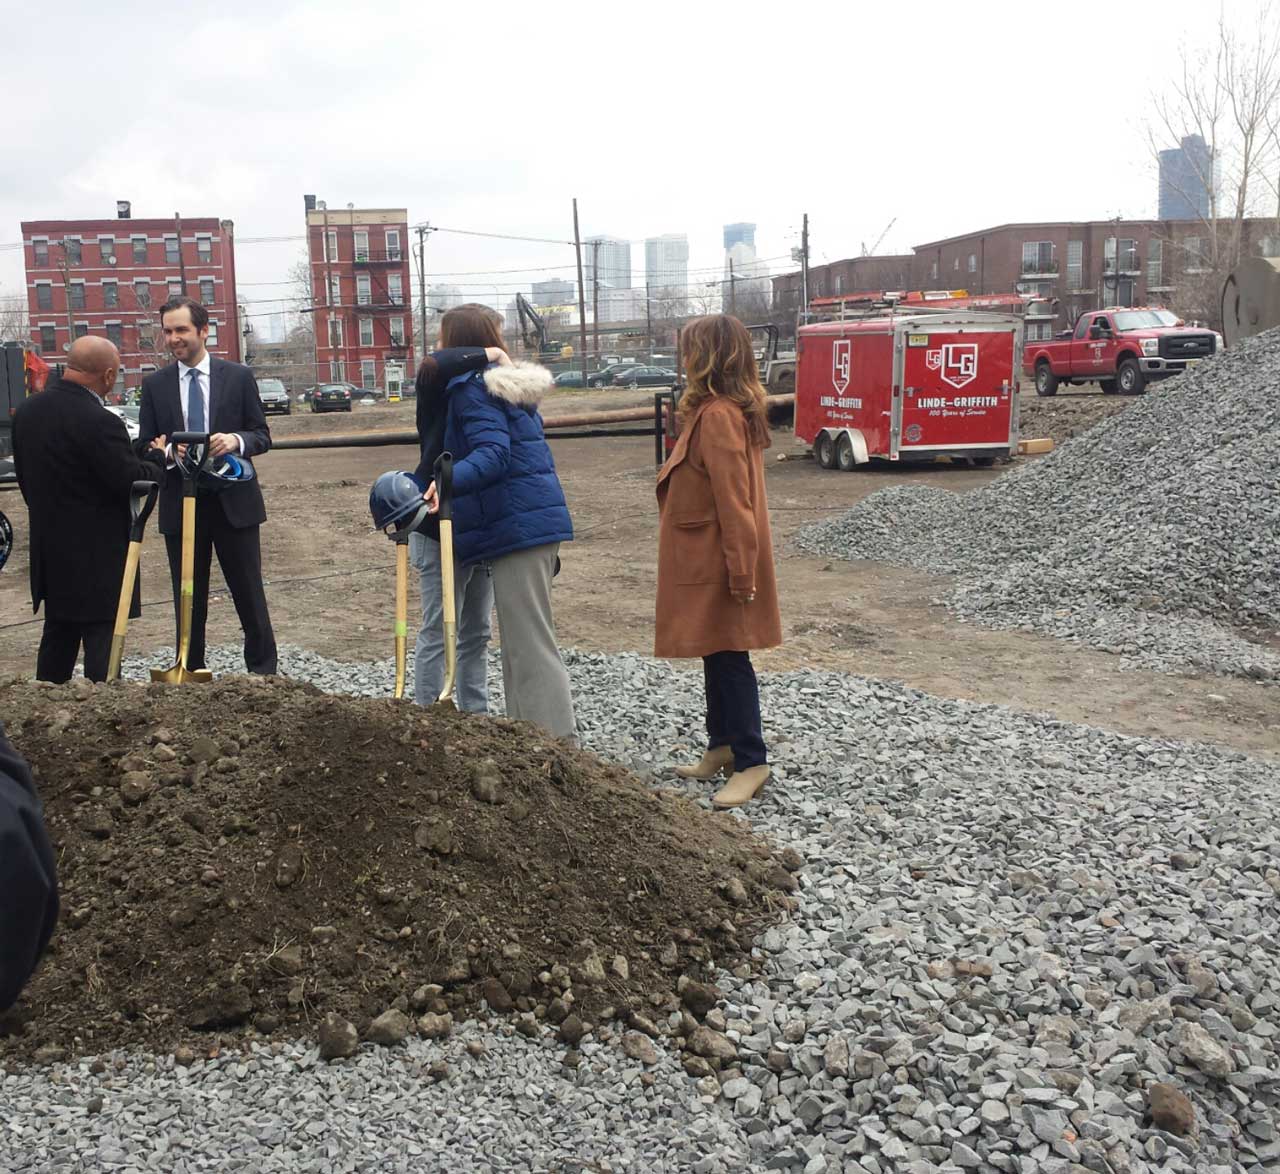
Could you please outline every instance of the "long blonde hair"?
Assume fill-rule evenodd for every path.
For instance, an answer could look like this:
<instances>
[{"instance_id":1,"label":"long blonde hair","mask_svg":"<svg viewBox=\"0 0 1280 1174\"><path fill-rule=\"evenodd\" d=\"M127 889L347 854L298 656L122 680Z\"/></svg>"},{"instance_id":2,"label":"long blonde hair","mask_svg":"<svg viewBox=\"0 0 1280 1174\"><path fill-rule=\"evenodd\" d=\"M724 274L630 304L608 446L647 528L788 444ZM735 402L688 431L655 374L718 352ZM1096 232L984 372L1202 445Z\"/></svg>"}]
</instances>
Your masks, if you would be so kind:
<instances>
[{"instance_id":1,"label":"long blonde hair","mask_svg":"<svg viewBox=\"0 0 1280 1174\"><path fill-rule=\"evenodd\" d=\"M747 422L750 442L761 449L771 444L767 416L766 393L761 383L749 333L741 321L729 315L716 314L695 318L686 323L681 332L680 351L688 385L680 400L678 414L682 422L687 422L707 400L716 395L728 400L741 409Z\"/></svg>"}]
</instances>

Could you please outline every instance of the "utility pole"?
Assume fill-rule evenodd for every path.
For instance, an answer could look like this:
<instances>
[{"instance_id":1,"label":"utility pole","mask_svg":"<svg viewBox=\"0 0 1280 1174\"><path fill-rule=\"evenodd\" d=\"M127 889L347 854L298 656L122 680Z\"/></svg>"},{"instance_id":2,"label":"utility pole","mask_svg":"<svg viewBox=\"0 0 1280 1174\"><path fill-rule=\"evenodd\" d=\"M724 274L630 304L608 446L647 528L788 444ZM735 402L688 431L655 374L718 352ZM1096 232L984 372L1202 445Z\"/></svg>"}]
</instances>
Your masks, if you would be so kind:
<instances>
[{"instance_id":1,"label":"utility pole","mask_svg":"<svg viewBox=\"0 0 1280 1174\"><path fill-rule=\"evenodd\" d=\"M803 214L801 254L801 290L802 294L801 323L807 323L809 310L809 285L808 280L809 258L809 239L808 216L807 212Z\"/></svg>"},{"instance_id":2,"label":"utility pole","mask_svg":"<svg viewBox=\"0 0 1280 1174\"><path fill-rule=\"evenodd\" d=\"M654 344L653 331L651 309L650 284L647 279L645 284L646 296L646 309L647 331L649 354L650 362L652 359Z\"/></svg>"},{"instance_id":3,"label":"utility pole","mask_svg":"<svg viewBox=\"0 0 1280 1174\"><path fill-rule=\"evenodd\" d=\"M736 278L733 260L730 258L729 262L730 276L729 280L730 288L730 314L737 317L736 294Z\"/></svg>"},{"instance_id":4,"label":"utility pole","mask_svg":"<svg viewBox=\"0 0 1280 1174\"><path fill-rule=\"evenodd\" d=\"M593 308L593 346L595 361L599 363L600 350L599 333L599 252L602 241L598 240L590 242L592 246Z\"/></svg>"},{"instance_id":5,"label":"utility pole","mask_svg":"<svg viewBox=\"0 0 1280 1174\"><path fill-rule=\"evenodd\" d=\"M175 225L179 263L181 287L184 297L188 294L182 238L182 226L179 213L175 212Z\"/></svg>"},{"instance_id":6,"label":"utility pole","mask_svg":"<svg viewBox=\"0 0 1280 1174\"><path fill-rule=\"evenodd\" d=\"M583 371L585 383L586 374L587 342L585 315L585 294L582 263L582 257L577 200L573 198L573 213L576 259L578 282L578 297L580 321L581 371Z\"/></svg>"},{"instance_id":7,"label":"utility pole","mask_svg":"<svg viewBox=\"0 0 1280 1174\"><path fill-rule=\"evenodd\" d=\"M427 307L425 296L425 237L432 230L428 222L416 227L419 240L418 249L420 304L419 314L420 318L420 330L422 354L417 356L420 363L427 352L427 331L426 327Z\"/></svg>"}]
</instances>

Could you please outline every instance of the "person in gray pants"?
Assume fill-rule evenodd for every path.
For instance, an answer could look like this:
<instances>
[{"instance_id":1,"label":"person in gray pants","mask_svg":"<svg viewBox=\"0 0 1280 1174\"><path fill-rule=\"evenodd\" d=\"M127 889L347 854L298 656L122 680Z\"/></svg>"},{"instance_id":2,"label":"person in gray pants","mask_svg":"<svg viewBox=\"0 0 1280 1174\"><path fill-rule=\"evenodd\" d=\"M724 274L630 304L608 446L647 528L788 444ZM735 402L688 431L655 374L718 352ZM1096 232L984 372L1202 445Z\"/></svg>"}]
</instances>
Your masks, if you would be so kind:
<instances>
[{"instance_id":1,"label":"person in gray pants","mask_svg":"<svg viewBox=\"0 0 1280 1174\"><path fill-rule=\"evenodd\" d=\"M446 385L446 420L443 447L453 454L453 514L456 557L462 565L489 564L499 625L507 716L537 723L558 739L576 739L576 724L568 675L558 650L551 604L551 588L561 543L572 539L572 524L537 406L553 382L550 373L539 365L521 362L457 376ZM440 322L443 347L503 346L500 317L488 307L471 304L449 310ZM434 482L423 495L433 512L438 506Z\"/></svg>"}]
</instances>

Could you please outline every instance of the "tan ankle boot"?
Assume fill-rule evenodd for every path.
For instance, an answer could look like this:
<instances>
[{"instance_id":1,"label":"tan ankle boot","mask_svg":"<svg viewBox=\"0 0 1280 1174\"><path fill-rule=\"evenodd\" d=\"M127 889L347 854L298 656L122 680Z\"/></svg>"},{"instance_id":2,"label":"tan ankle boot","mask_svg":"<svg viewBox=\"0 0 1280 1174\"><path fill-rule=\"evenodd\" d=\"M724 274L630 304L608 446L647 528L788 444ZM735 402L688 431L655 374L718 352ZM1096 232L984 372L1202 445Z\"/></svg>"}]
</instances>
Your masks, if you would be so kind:
<instances>
[{"instance_id":1,"label":"tan ankle boot","mask_svg":"<svg viewBox=\"0 0 1280 1174\"><path fill-rule=\"evenodd\" d=\"M697 765L676 767L675 772L678 777L688 779L709 780L721 773L729 773L733 765L733 751L728 745L706 750Z\"/></svg>"},{"instance_id":2,"label":"tan ankle boot","mask_svg":"<svg viewBox=\"0 0 1280 1174\"><path fill-rule=\"evenodd\" d=\"M713 798L713 806L717 809L726 809L744 805L756 796L761 790L770 776L770 768L766 763L743 771L733 773L726 784Z\"/></svg>"}]
</instances>

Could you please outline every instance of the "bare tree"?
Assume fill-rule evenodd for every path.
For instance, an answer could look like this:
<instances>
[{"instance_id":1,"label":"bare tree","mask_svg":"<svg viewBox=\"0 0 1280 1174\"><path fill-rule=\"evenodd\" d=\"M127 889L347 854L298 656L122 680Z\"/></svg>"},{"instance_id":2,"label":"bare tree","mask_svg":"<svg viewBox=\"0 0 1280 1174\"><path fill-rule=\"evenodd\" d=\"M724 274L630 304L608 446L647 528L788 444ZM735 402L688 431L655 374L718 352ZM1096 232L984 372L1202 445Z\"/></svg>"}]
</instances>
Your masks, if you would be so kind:
<instances>
[{"instance_id":1,"label":"bare tree","mask_svg":"<svg viewBox=\"0 0 1280 1174\"><path fill-rule=\"evenodd\" d=\"M26 300L22 294L8 295L0 287L0 341L18 341L31 342L31 337Z\"/></svg>"},{"instance_id":2,"label":"bare tree","mask_svg":"<svg viewBox=\"0 0 1280 1174\"><path fill-rule=\"evenodd\" d=\"M1228 22L1225 9L1220 14L1211 46L1198 52L1183 48L1180 71L1166 92L1153 96L1153 115L1147 126L1147 140L1158 165L1160 152L1195 136L1205 143L1205 151L1185 150L1186 183L1171 169L1161 172L1161 179L1194 210L1195 231L1176 234L1167 225L1162 236L1165 265L1176 264L1184 275L1178 286L1183 312L1215 323L1219 315L1218 298L1224 279L1250 250L1250 220L1264 210L1280 223L1280 29L1270 0L1259 12L1256 24L1242 31Z\"/></svg>"}]
</instances>

